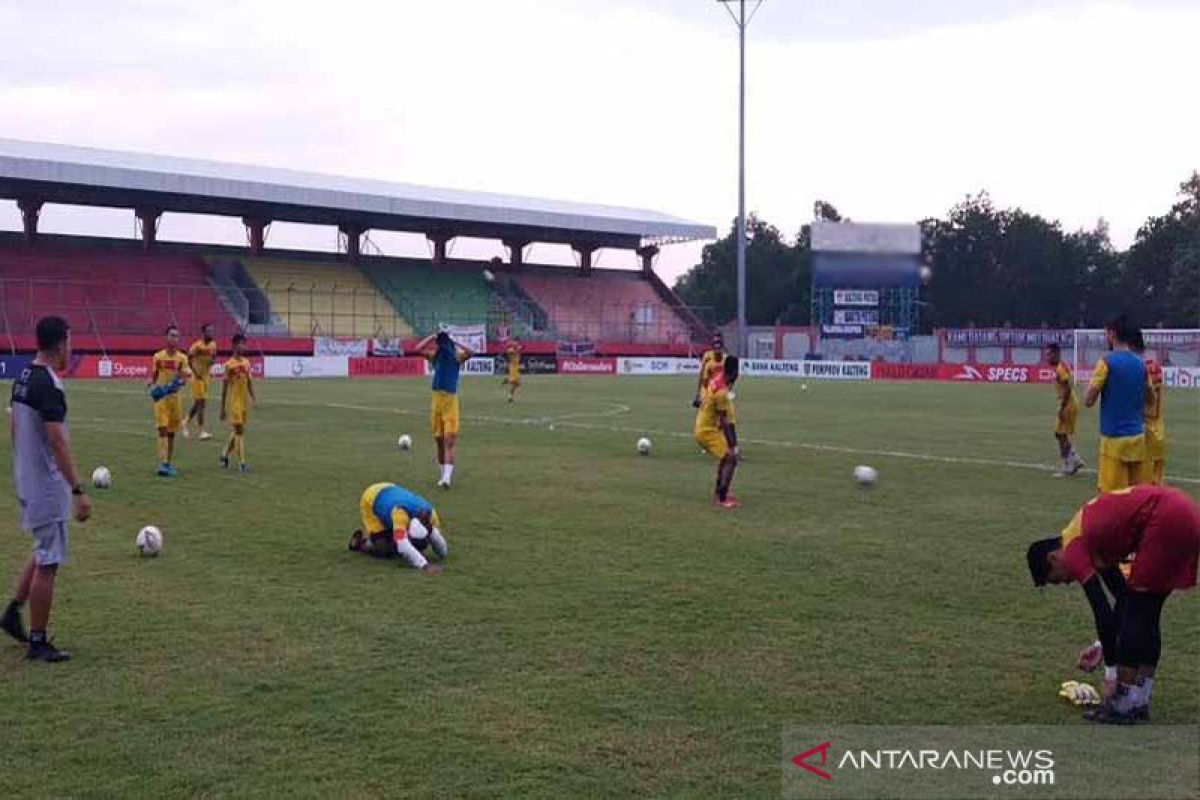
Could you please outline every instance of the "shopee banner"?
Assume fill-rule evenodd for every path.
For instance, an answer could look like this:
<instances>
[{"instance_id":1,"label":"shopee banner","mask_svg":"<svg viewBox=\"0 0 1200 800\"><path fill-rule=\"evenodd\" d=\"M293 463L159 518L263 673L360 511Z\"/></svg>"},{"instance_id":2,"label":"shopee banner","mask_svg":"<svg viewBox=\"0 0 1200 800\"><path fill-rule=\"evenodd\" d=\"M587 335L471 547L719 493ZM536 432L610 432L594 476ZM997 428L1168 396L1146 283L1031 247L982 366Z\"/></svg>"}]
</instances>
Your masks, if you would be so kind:
<instances>
[{"instance_id":1,"label":"shopee banner","mask_svg":"<svg viewBox=\"0 0 1200 800\"><path fill-rule=\"evenodd\" d=\"M129 379L149 381L151 372L150 356L113 356L108 358L94 355L73 356L64 377L70 378ZM260 378L265 376L263 357L250 357L252 375ZM211 377L218 380L224 376L223 362L218 362L213 365Z\"/></svg>"},{"instance_id":2,"label":"shopee banner","mask_svg":"<svg viewBox=\"0 0 1200 800\"><path fill-rule=\"evenodd\" d=\"M351 357L349 361L349 376L354 377L424 377L427 373L427 363L424 358L416 357L402 357L398 358L390 357L377 358L363 357Z\"/></svg>"},{"instance_id":3,"label":"shopee banner","mask_svg":"<svg viewBox=\"0 0 1200 800\"><path fill-rule=\"evenodd\" d=\"M558 373L563 374L616 374L616 359L612 358L582 357L564 357L560 356L558 360Z\"/></svg>"}]
</instances>

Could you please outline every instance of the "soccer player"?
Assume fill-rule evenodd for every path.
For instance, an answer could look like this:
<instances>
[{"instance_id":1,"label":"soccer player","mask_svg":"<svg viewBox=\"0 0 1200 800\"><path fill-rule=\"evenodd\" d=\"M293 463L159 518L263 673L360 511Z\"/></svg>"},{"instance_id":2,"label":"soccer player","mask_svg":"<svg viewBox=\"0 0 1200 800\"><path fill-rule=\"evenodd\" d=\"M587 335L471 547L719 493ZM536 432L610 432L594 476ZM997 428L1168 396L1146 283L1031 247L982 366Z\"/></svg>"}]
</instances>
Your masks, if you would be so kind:
<instances>
[{"instance_id":1,"label":"soccer player","mask_svg":"<svg viewBox=\"0 0 1200 800\"><path fill-rule=\"evenodd\" d=\"M239 471L245 473L249 471L245 455L244 433L250 407L257 402L252 377L252 364L245 355L245 335L238 333L232 339L233 355L224 365L224 378L222 392L220 420L229 422L232 428L232 432L220 458L220 464L228 469L230 456L236 452L239 462Z\"/></svg>"},{"instance_id":2,"label":"soccer player","mask_svg":"<svg viewBox=\"0 0 1200 800\"><path fill-rule=\"evenodd\" d=\"M711 380L705 390L703 399L695 420L694 435L701 448L718 460L714 499L722 508L733 509L740 506L739 501L729 493L738 461L739 454L736 429L736 416L730 390L738 378L739 362L735 356L726 356L714 372Z\"/></svg>"},{"instance_id":3,"label":"soccer player","mask_svg":"<svg viewBox=\"0 0 1200 800\"><path fill-rule=\"evenodd\" d=\"M718 330L712 337L710 350L704 352L701 359L701 365L696 394L693 401L693 407L700 408L707 386L723 363L726 356L722 335Z\"/></svg>"},{"instance_id":4,"label":"soccer player","mask_svg":"<svg viewBox=\"0 0 1200 800\"><path fill-rule=\"evenodd\" d=\"M173 477L177 475L177 471L172 464L174 451L175 435L180 429L183 419L182 399L177 391L166 395L153 403L158 440L157 452L160 465L156 473L161 477ZM179 349L180 334L176 325L170 325L166 330L166 347L153 355L149 386L167 386L178 380L185 380L190 374L187 354Z\"/></svg>"},{"instance_id":5,"label":"soccer player","mask_svg":"<svg viewBox=\"0 0 1200 800\"><path fill-rule=\"evenodd\" d=\"M354 530L349 543L349 550L380 558L399 557L406 564L427 574L439 574L442 570L442 566L429 563L423 552L431 545L434 554L440 562L448 557L448 545L440 530L441 524L438 514L426 499L393 483L378 483L366 488L360 499L362 528Z\"/></svg>"},{"instance_id":6,"label":"soccer player","mask_svg":"<svg viewBox=\"0 0 1200 800\"><path fill-rule=\"evenodd\" d=\"M1162 367L1154 359L1145 359L1145 344L1142 330L1136 330L1131 348L1133 352L1143 359L1146 368L1147 380L1145 403L1143 412L1146 446L1145 482L1157 485L1163 485L1165 480L1165 465L1166 443L1165 425L1163 413L1164 387L1164 377Z\"/></svg>"},{"instance_id":7,"label":"soccer player","mask_svg":"<svg viewBox=\"0 0 1200 800\"><path fill-rule=\"evenodd\" d=\"M216 358L218 348L214 338L211 324L206 324L201 327L201 339L193 342L188 351L188 362L192 373L191 390L193 402L183 426L182 432L186 439L190 436L190 423L194 419L198 422L200 440L212 439L212 435L205 428L205 417L207 393L212 366Z\"/></svg>"},{"instance_id":8,"label":"soccer player","mask_svg":"<svg viewBox=\"0 0 1200 800\"><path fill-rule=\"evenodd\" d=\"M70 328L65 320L53 316L40 319L36 327L37 353L31 364L20 372L11 389L11 422L13 473L23 529L32 534L33 553L20 572L12 598L0 618L0 628L19 641L28 643L26 659L51 663L69 660L70 654L53 646L47 634L58 567L68 561L67 519L71 516L84 523L91 515L91 503L82 486L70 451L65 390L58 373L66 370L71 355ZM30 632L26 634L20 613L26 601L30 604Z\"/></svg>"},{"instance_id":9,"label":"soccer player","mask_svg":"<svg viewBox=\"0 0 1200 800\"><path fill-rule=\"evenodd\" d=\"M1032 542L1027 551L1027 562L1034 585L1080 582L1093 610L1097 631L1105 648L1114 647L1118 665L1118 683L1110 701L1088 717L1100 722L1126 724L1149 717L1150 699L1161 648L1160 619L1163 605L1172 591L1188 589L1196 585L1200 545L1200 508L1188 495L1171 487L1135 486L1099 495L1087 503L1076 515L1061 536ZM1114 611L1107 603L1098 573L1132 557L1127 592Z\"/></svg>"},{"instance_id":10,"label":"soccer player","mask_svg":"<svg viewBox=\"0 0 1200 800\"><path fill-rule=\"evenodd\" d=\"M1085 398L1085 406L1091 408L1100 400L1100 428L1101 438L1097 488L1103 493L1146 482L1145 460L1146 456L1143 415L1147 381L1145 364L1129 348L1137 332L1124 315L1119 315L1106 322L1105 331L1110 351L1097 362Z\"/></svg>"},{"instance_id":11,"label":"soccer player","mask_svg":"<svg viewBox=\"0 0 1200 800\"><path fill-rule=\"evenodd\" d=\"M504 382L508 390L508 403L514 402L515 395L521 384L520 364L521 344L513 337L508 342L505 349L505 354L507 365L507 375Z\"/></svg>"},{"instance_id":12,"label":"soccer player","mask_svg":"<svg viewBox=\"0 0 1200 800\"><path fill-rule=\"evenodd\" d=\"M1057 477L1074 475L1085 465L1083 460L1079 457L1071 441L1074 434L1078 412L1078 406L1073 388L1073 377L1071 368L1062 360L1060 347L1056 342L1046 346L1046 362L1055 368L1055 385L1058 402L1055 435L1060 451L1061 467L1053 474Z\"/></svg>"},{"instance_id":13,"label":"soccer player","mask_svg":"<svg viewBox=\"0 0 1200 800\"><path fill-rule=\"evenodd\" d=\"M456 461L456 449L460 426L460 408L457 394L461 365L474 354L469 348L453 339L447 331L443 330L422 340L415 346L433 366L431 421L432 432L437 446L440 474L438 488L449 489Z\"/></svg>"}]
</instances>

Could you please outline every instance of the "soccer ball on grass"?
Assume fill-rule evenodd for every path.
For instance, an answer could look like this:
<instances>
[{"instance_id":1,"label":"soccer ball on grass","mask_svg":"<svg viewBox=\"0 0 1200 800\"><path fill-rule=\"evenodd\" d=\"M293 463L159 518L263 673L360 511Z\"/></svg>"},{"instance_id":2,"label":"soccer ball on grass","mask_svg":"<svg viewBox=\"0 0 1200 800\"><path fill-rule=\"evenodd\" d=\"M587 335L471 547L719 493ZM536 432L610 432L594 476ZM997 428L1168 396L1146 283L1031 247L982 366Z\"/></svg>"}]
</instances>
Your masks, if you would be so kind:
<instances>
[{"instance_id":1,"label":"soccer ball on grass","mask_svg":"<svg viewBox=\"0 0 1200 800\"><path fill-rule=\"evenodd\" d=\"M112 476L110 470L106 467L98 466L92 474L92 481L95 488L100 489L106 489L111 487L112 483Z\"/></svg>"},{"instance_id":2,"label":"soccer ball on grass","mask_svg":"<svg viewBox=\"0 0 1200 800\"><path fill-rule=\"evenodd\" d=\"M163 544L163 537L161 532L156 526L146 526L141 529L136 538L136 545L141 555L150 557L158 555L162 548Z\"/></svg>"},{"instance_id":3,"label":"soccer ball on grass","mask_svg":"<svg viewBox=\"0 0 1200 800\"><path fill-rule=\"evenodd\" d=\"M401 450L407 451L411 449L412 445L412 438L407 434L399 436L398 445Z\"/></svg>"},{"instance_id":4,"label":"soccer ball on grass","mask_svg":"<svg viewBox=\"0 0 1200 800\"><path fill-rule=\"evenodd\" d=\"M646 437L642 437L637 441L636 446L638 453L644 456L649 454L651 450L651 440Z\"/></svg>"},{"instance_id":5,"label":"soccer ball on grass","mask_svg":"<svg viewBox=\"0 0 1200 800\"><path fill-rule=\"evenodd\" d=\"M855 466L854 473L854 478L862 488L870 488L875 484L878 478L878 473L874 468L864 465Z\"/></svg>"}]
</instances>

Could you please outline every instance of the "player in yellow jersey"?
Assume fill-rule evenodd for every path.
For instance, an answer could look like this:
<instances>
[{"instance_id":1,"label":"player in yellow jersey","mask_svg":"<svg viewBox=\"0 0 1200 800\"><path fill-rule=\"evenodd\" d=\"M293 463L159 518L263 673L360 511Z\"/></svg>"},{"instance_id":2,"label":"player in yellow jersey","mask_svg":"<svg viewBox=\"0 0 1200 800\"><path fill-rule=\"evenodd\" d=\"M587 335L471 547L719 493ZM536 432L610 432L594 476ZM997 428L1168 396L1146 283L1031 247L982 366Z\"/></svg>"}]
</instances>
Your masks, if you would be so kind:
<instances>
[{"instance_id":1,"label":"player in yellow jersey","mask_svg":"<svg viewBox=\"0 0 1200 800\"><path fill-rule=\"evenodd\" d=\"M1146 482L1161 486L1165 480L1166 437L1163 404L1165 391L1162 367L1153 359L1145 359L1144 335L1138 329L1132 348L1133 352L1143 358L1146 367L1147 381L1145 403L1143 411L1146 450L1145 477Z\"/></svg>"},{"instance_id":2,"label":"player in yellow jersey","mask_svg":"<svg viewBox=\"0 0 1200 800\"><path fill-rule=\"evenodd\" d=\"M739 364L737 357L727 355L715 372L704 393L704 397L696 417L694 431L695 439L704 450L719 460L714 495L715 502L723 508L731 509L739 507L739 501L729 493L739 456L736 428L736 415L730 391L738 376Z\"/></svg>"},{"instance_id":3,"label":"player in yellow jersey","mask_svg":"<svg viewBox=\"0 0 1200 800\"><path fill-rule=\"evenodd\" d=\"M189 425L193 419L197 420L200 441L211 439L212 435L205 429L206 415L206 401L212 366L217 356L218 349L210 323L201 326L201 339L193 342L188 351L189 364L193 376L190 383L193 402L182 428L184 439L190 436Z\"/></svg>"},{"instance_id":4,"label":"player in yellow jersey","mask_svg":"<svg viewBox=\"0 0 1200 800\"><path fill-rule=\"evenodd\" d=\"M508 390L508 402L514 402L515 395L521 384L520 364L521 344L514 338L508 341L505 350L507 373L504 383Z\"/></svg>"},{"instance_id":5,"label":"player in yellow jersey","mask_svg":"<svg viewBox=\"0 0 1200 800\"><path fill-rule=\"evenodd\" d=\"M1058 404L1056 418L1055 435L1059 448L1061 460L1060 468L1054 472L1055 478L1076 475L1085 464L1078 455L1070 439L1075 433L1078 405L1073 387L1073 376L1071 368L1062 360L1060 347L1056 342L1046 346L1046 362L1055 368L1055 387Z\"/></svg>"},{"instance_id":6,"label":"player in yellow jersey","mask_svg":"<svg viewBox=\"0 0 1200 800\"><path fill-rule=\"evenodd\" d=\"M721 367L726 357L726 353L724 349L723 337L720 332L715 332L712 338L710 350L704 352L701 359L701 365L696 394L693 403L693 407L700 408L707 386Z\"/></svg>"},{"instance_id":7,"label":"player in yellow jersey","mask_svg":"<svg viewBox=\"0 0 1200 800\"><path fill-rule=\"evenodd\" d=\"M157 452L159 463L157 474L161 477L174 477L178 473L172 464L174 452L174 439L183 422L182 398L178 391L171 391L154 402L154 415L157 434ZM180 334L176 325L169 325L166 331L166 347L153 355L149 387L168 387L186 380L191 374L186 353L179 349Z\"/></svg>"},{"instance_id":8,"label":"player in yellow jersey","mask_svg":"<svg viewBox=\"0 0 1200 800\"><path fill-rule=\"evenodd\" d=\"M252 379L252 366L245 354L245 335L237 334L232 339L233 355L224 365L224 376L220 417L222 421L228 421L232 428L232 432L220 458L221 466L228 468L230 456L236 452L239 462L239 469L243 474L249 471L245 454L244 434L250 408L257 402Z\"/></svg>"}]
</instances>

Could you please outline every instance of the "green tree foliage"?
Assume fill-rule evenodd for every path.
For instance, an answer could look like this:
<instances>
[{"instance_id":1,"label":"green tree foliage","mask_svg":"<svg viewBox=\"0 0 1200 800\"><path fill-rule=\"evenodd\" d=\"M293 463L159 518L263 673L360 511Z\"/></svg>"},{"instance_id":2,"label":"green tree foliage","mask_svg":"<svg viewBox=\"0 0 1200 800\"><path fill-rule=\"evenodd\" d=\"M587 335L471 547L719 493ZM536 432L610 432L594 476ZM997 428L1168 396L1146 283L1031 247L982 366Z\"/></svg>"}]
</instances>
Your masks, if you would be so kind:
<instances>
[{"instance_id":1,"label":"green tree foliage","mask_svg":"<svg viewBox=\"0 0 1200 800\"><path fill-rule=\"evenodd\" d=\"M1138 317L1150 326L1160 325L1168 327L1200 327L1200 172L1193 172L1189 179L1180 185L1180 199L1166 215L1150 218L1139 230L1135 241L1126 255L1126 283L1129 294L1136 298L1140 309Z\"/></svg>"}]
</instances>

